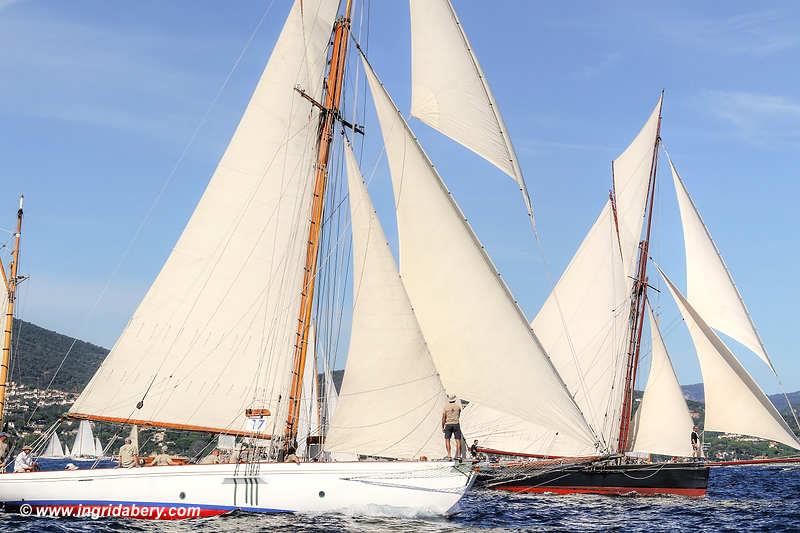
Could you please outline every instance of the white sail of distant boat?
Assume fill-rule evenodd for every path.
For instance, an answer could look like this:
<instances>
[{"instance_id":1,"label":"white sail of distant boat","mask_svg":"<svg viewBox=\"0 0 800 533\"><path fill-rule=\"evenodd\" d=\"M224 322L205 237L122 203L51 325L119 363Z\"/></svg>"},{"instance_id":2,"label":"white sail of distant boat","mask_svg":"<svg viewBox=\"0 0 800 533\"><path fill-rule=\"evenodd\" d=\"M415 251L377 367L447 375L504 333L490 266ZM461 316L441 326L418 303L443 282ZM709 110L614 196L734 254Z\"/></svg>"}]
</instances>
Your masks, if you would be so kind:
<instances>
[{"instance_id":1,"label":"white sail of distant boat","mask_svg":"<svg viewBox=\"0 0 800 533\"><path fill-rule=\"evenodd\" d=\"M60 440L56 432L53 432L50 437L48 444L41 456L42 458L53 459L62 458L69 454L68 448L65 454Z\"/></svg>"},{"instance_id":2,"label":"white sail of distant boat","mask_svg":"<svg viewBox=\"0 0 800 533\"><path fill-rule=\"evenodd\" d=\"M733 338L750 349L775 372L774 367L741 296L721 255L687 190L671 159L668 160L673 179L681 217L686 255L687 283L687 299L710 326Z\"/></svg>"},{"instance_id":3,"label":"white sail of distant boat","mask_svg":"<svg viewBox=\"0 0 800 533\"><path fill-rule=\"evenodd\" d=\"M650 368L645 389L637 414L637 423L632 451L690 458L693 454L690 437L694 424L673 367L652 309L648 305L648 314L651 336L651 353Z\"/></svg>"},{"instance_id":4,"label":"white sail of distant boat","mask_svg":"<svg viewBox=\"0 0 800 533\"><path fill-rule=\"evenodd\" d=\"M73 444L70 456L74 459L94 459L98 457L95 438L92 431L91 422L82 419L79 424Z\"/></svg>"},{"instance_id":5,"label":"white sail of distant boat","mask_svg":"<svg viewBox=\"0 0 800 533\"><path fill-rule=\"evenodd\" d=\"M800 441L768 398L724 342L716 335L694 307L681 293L663 271L658 269L676 303L690 333L701 368L703 376L705 411L704 430L709 431L731 432L775 441L800 450Z\"/></svg>"},{"instance_id":6,"label":"white sail of distant boat","mask_svg":"<svg viewBox=\"0 0 800 533\"><path fill-rule=\"evenodd\" d=\"M65 441L63 446L64 450L63 452L65 457L70 457L71 455L71 451Z\"/></svg>"},{"instance_id":7,"label":"white sail of distant boat","mask_svg":"<svg viewBox=\"0 0 800 533\"><path fill-rule=\"evenodd\" d=\"M104 455L104 448L101 443L101 442L98 437L95 437L94 441L95 447L95 455L98 457L103 457Z\"/></svg>"}]
</instances>

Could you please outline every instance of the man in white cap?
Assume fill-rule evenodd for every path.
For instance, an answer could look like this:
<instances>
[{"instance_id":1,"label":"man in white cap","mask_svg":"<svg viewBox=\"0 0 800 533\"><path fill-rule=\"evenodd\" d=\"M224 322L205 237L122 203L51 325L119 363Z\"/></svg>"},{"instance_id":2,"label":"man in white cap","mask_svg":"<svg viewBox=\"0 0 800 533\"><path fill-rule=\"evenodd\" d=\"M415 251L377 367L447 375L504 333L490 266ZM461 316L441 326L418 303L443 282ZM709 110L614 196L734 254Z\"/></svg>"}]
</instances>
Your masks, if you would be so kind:
<instances>
[{"instance_id":1,"label":"man in white cap","mask_svg":"<svg viewBox=\"0 0 800 533\"><path fill-rule=\"evenodd\" d=\"M166 445L162 445L160 453L156 454L150 466L165 466L172 465L173 463L172 457L167 453L167 449Z\"/></svg>"},{"instance_id":2,"label":"man in white cap","mask_svg":"<svg viewBox=\"0 0 800 533\"><path fill-rule=\"evenodd\" d=\"M14 464L14 472L30 472L38 470L38 464L34 461L31 452L33 448L29 445L24 445L21 452L16 457Z\"/></svg>"},{"instance_id":3,"label":"man in white cap","mask_svg":"<svg viewBox=\"0 0 800 533\"><path fill-rule=\"evenodd\" d=\"M461 445L462 435L460 425L460 418L461 408L460 404L457 400L455 395L450 394L447 396L448 402L443 411L442 418L442 428L444 433L445 445L447 453L447 458L451 460L451 446L450 439L455 437L456 443L456 458L460 460L461 456Z\"/></svg>"}]
</instances>

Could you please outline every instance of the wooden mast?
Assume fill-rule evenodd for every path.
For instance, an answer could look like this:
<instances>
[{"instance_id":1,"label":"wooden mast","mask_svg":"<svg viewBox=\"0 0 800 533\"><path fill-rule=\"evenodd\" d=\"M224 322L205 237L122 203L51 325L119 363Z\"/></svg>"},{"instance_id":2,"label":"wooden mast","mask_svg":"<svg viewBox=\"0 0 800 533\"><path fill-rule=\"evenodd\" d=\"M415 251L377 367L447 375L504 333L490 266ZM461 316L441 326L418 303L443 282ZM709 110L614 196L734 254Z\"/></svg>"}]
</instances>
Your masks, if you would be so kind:
<instances>
[{"instance_id":1,"label":"wooden mast","mask_svg":"<svg viewBox=\"0 0 800 533\"><path fill-rule=\"evenodd\" d=\"M23 210L24 196L21 195L17 215L16 232L14 236L14 247L8 275L6 273L5 267L0 258L0 269L5 287L7 291L7 298L2 358L0 365L0 429L5 421L4 411L11 354L14 309L16 296L16 290L19 282L18 271L22 223L23 219Z\"/></svg>"},{"instance_id":2,"label":"wooden mast","mask_svg":"<svg viewBox=\"0 0 800 533\"><path fill-rule=\"evenodd\" d=\"M349 39L352 0L347 0L344 15L335 22L324 104L321 105L322 111L317 147L317 160L315 170L315 181L306 258L301 289L301 297L294 350L293 365L287 416L283 446L284 452L295 443L297 434L304 370L307 354L309 331L316 278L320 236L328 171L328 164L335 123L338 116L343 86L347 47Z\"/></svg>"},{"instance_id":3,"label":"wooden mast","mask_svg":"<svg viewBox=\"0 0 800 533\"><path fill-rule=\"evenodd\" d=\"M640 354L641 342L647 295L647 267L652 224L657 169L658 149L660 142L661 110L660 108L648 187L647 210L647 220L645 238L639 244L638 268L636 277L633 284L630 317L630 333L627 354L626 373L617 452L623 453L627 450L630 443L630 430L633 402L633 395ZM663 90L661 97L663 103Z\"/></svg>"}]
</instances>

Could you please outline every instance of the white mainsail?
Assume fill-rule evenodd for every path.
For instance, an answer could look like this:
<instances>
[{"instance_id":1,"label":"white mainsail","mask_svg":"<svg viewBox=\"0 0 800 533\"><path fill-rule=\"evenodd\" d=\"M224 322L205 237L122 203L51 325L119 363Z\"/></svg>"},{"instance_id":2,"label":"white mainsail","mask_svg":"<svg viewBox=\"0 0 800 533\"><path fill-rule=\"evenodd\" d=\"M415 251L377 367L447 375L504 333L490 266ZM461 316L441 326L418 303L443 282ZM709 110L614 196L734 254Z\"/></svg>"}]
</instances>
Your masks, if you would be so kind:
<instances>
[{"instance_id":1,"label":"white mainsail","mask_svg":"<svg viewBox=\"0 0 800 533\"><path fill-rule=\"evenodd\" d=\"M290 370L302 278L302 266L305 256L315 149L319 112L296 92L296 86L318 100L321 94L327 47L339 0L307 0L294 3L265 69L233 137L195 211L167 261L113 349L69 412L73 415L86 415L99 419L169 425L220 432L245 428L244 408L257 403L276 412L277 399Z\"/></svg>"},{"instance_id":2,"label":"white mainsail","mask_svg":"<svg viewBox=\"0 0 800 533\"><path fill-rule=\"evenodd\" d=\"M651 359L647 382L637 414L638 422L632 451L665 455L689 457L693 454L690 438L693 422L667 350L651 308L647 306L651 335Z\"/></svg>"},{"instance_id":3,"label":"white mainsail","mask_svg":"<svg viewBox=\"0 0 800 533\"><path fill-rule=\"evenodd\" d=\"M397 458L440 457L445 452L441 439L441 410L445 401L443 388L421 330L395 264L393 256L350 147L345 145L353 241L353 312L351 340L342 387L326 440L326 449L331 452L341 452Z\"/></svg>"},{"instance_id":4,"label":"white mainsail","mask_svg":"<svg viewBox=\"0 0 800 533\"><path fill-rule=\"evenodd\" d=\"M709 431L732 432L776 441L800 450L800 442L771 402L731 351L675 286L665 273L659 269L687 325L700 363L704 386L705 400L705 415L704 430Z\"/></svg>"},{"instance_id":5,"label":"white mainsail","mask_svg":"<svg viewBox=\"0 0 800 533\"><path fill-rule=\"evenodd\" d=\"M593 446L595 439L582 414L568 393L516 303L462 213L388 94L364 58L366 73L379 119L393 184L398 223L400 272L425 339L443 383L449 393L548 427L553 427ZM520 402L526 390L536 391L536 397L547 401Z\"/></svg>"},{"instance_id":6,"label":"white mainsail","mask_svg":"<svg viewBox=\"0 0 800 533\"><path fill-rule=\"evenodd\" d=\"M65 456L65 452L59 439L57 434L54 431L51 435L46 448L42 454L42 457L49 458L62 458Z\"/></svg>"},{"instance_id":7,"label":"white mainsail","mask_svg":"<svg viewBox=\"0 0 800 533\"><path fill-rule=\"evenodd\" d=\"M430 126L486 159L515 180L521 189L530 215L532 209L519 163L498 106L461 24L449 0L410 0L412 64L412 83L411 114Z\"/></svg>"},{"instance_id":8,"label":"white mainsail","mask_svg":"<svg viewBox=\"0 0 800 533\"><path fill-rule=\"evenodd\" d=\"M687 270L687 299L710 326L728 335L750 349L774 371L775 370L736 285L712 237L670 158L669 162L677 197L683 228Z\"/></svg>"},{"instance_id":9,"label":"white mainsail","mask_svg":"<svg viewBox=\"0 0 800 533\"><path fill-rule=\"evenodd\" d=\"M531 325L562 378L607 451L615 451L619 429L629 325L630 295L642 225L661 108L660 100L634 140L614 162L614 183L617 217L611 201L607 202Z\"/></svg>"}]
</instances>

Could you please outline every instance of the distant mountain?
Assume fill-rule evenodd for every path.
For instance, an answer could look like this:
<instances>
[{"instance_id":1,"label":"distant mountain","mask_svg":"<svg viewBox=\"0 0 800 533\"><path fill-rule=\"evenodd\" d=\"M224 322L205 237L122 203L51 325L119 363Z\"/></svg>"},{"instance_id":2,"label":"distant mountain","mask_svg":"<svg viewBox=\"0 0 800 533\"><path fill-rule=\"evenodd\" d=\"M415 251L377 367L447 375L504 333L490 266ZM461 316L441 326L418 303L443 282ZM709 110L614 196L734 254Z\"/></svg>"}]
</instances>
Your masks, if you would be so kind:
<instances>
[{"instance_id":1,"label":"distant mountain","mask_svg":"<svg viewBox=\"0 0 800 533\"><path fill-rule=\"evenodd\" d=\"M684 397L689 400L700 402L704 402L704 390L703 383L694 383L696 384L682 385L681 387L683 391Z\"/></svg>"},{"instance_id":2,"label":"distant mountain","mask_svg":"<svg viewBox=\"0 0 800 533\"><path fill-rule=\"evenodd\" d=\"M11 369L11 380L36 388L46 388L50 382L73 342L75 343L63 366L56 376L52 388L63 391L78 392L84 388L109 351L108 349L80 340L76 341L70 337L21 320L14 320L14 348Z\"/></svg>"},{"instance_id":3,"label":"distant mountain","mask_svg":"<svg viewBox=\"0 0 800 533\"><path fill-rule=\"evenodd\" d=\"M689 400L699 402L704 402L704 390L702 382L697 384L681 385L685 397ZM783 394L773 394L768 396L772 402L780 412L788 410L788 406L786 398ZM788 393L789 400L795 409L800 408L800 391Z\"/></svg>"}]
</instances>

